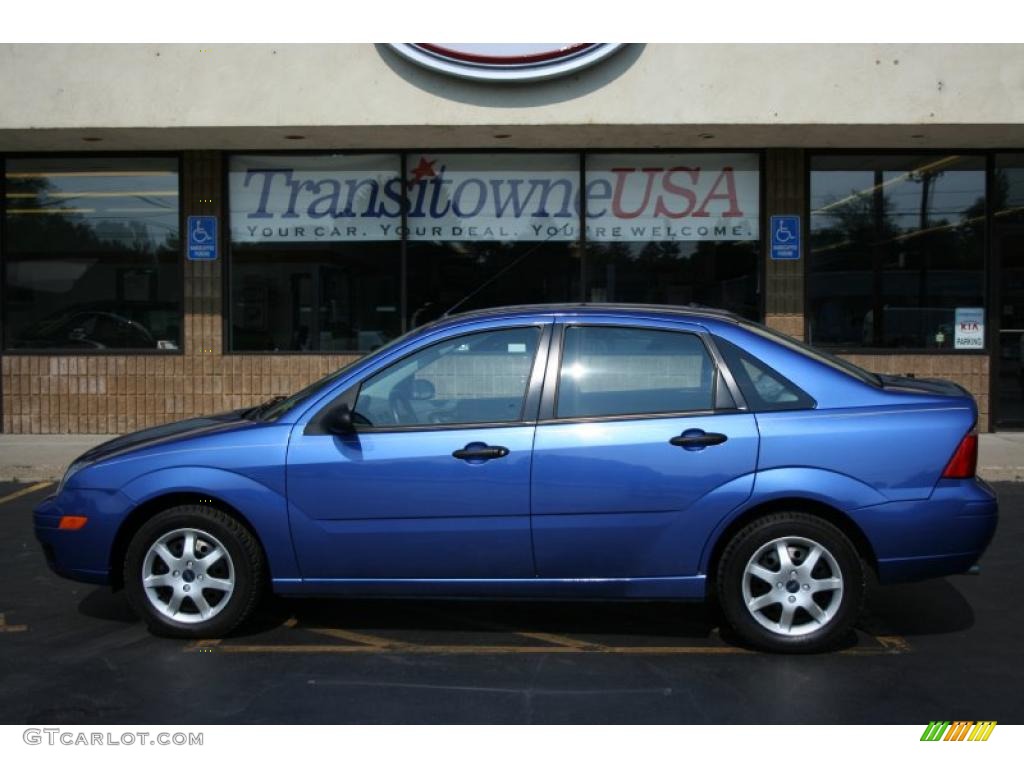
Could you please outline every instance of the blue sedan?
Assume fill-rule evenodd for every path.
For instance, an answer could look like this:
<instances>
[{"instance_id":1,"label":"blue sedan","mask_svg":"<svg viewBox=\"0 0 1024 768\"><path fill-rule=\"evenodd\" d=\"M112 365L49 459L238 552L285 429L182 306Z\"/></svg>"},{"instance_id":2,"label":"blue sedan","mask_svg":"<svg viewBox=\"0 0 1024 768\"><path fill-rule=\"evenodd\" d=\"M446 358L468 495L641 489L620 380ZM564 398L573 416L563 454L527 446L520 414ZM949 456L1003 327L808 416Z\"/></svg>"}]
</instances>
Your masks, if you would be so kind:
<instances>
[{"instance_id":1,"label":"blue sedan","mask_svg":"<svg viewBox=\"0 0 1024 768\"><path fill-rule=\"evenodd\" d=\"M736 633L753 647L779 651L820 651L841 642L857 621L869 572L883 583L962 573L978 562L997 526L997 499L975 475L977 407L968 393L950 382L875 375L729 313L693 308L604 305L558 305L492 309L448 317L417 330L290 396L245 410L184 421L117 438L86 453L70 466L57 492L35 511L35 529L51 567L68 578L120 587L154 632L179 637L218 637L230 632L250 615L267 588L281 595L412 596L716 600Z\"/></svg>"}]
</instances>

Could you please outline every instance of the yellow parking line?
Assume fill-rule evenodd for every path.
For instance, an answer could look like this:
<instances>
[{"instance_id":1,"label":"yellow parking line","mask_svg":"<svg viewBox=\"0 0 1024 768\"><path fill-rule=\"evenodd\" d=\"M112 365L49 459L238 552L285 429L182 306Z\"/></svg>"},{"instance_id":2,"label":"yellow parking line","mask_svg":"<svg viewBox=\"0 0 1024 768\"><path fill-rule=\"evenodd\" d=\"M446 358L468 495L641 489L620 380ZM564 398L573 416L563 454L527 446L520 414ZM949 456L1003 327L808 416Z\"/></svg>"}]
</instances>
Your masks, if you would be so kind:
<instances>
[{"instance_id":1,"label":"yellow parking line","mask_svg":"<svg viewBox=\"0 0 1024 768\"><path fill-rule=\"evenodd\" d=\"M898 635L880 635L874 637L886 651L892 653L903 653L911 651L910 643L903 637Z\"/></svg>"},{"instance_id":2,"label":"yellow parking line","mask_svg":"<svg viewBox=\"0 0 1024 768\"><path fill-rule=\"evenodd\" d=\"M425 613L485 629L514 634L524 638L537 640L559 646L583 649L600 650L607 646L596 643L547 632L524 631L500 623L457 614L432 608L421 607L416 609L421 613Z\"/></svg>"},{"instance_id":3,"label":"yellow parking line","mask_svg":"<svg viewBox=\"0 0 1024 768\"><path fill-rule=\"evenodd\" d=\"M22 624L18 625L7 625L4 613L0 613L0 633L15 633L27 631L27 625Z\"/></svg>"},{"instance_id":4,"label":"yellow parking line","mask_svg":"<svg viewBox=\"0 0 1024 768\"><path fill-rule=\"evenodd\" d=\"M553 644L557 646L562 646L581 649L598 650L604 650L607 646L589 641L582 640L551 633L527 631L510 630L519 636Z\"/></svg>"},{"instance_id":5,"label":"yellow parking line","mask_svg":"<svg viewBox=\"0 0 1024 768\"><path fill-rule=\"evenodd\" d=\"M51 481L44 481L32 485L19 490L3 497L0 497L0 504L3 504L24 496L31 494L55 484Z\"/></svg>"},{"instance_id":6,"label":"yellow parking line","mask_svg":"<svg viewBox=\"0 0 1024 768\"><path fill-rule=\"evenodd\" d=\"M409 643L343 629L318 627L306 627L307 631L352 642L373 649L405 649L415 647Z\"/></svg>"}]
</instances>

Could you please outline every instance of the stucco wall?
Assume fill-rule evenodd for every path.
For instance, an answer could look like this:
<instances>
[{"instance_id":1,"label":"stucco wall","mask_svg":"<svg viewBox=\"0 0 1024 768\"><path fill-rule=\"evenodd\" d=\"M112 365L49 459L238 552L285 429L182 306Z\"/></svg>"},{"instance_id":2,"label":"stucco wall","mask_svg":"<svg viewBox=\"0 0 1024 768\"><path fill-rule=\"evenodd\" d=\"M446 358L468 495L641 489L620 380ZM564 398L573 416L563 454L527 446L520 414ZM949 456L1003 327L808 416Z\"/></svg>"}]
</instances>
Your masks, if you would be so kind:
<instances>
[{"instance_id":1,"label":"stucco wall","mask_svg":"<svg viewBox=\"0 0 1024 768\"><path fill-rule=\"evenodd\" d=\"M632 44L594 68L572 77L527 85L482 85L427 72L399 58L384 45L9 45L0 47L0 150L81 149L84 129L103 139L94 149L344 146L581 146L1010 146L1021 142L1019 126L1024 123L1024 45L752 45ZM305 134L305 140L286 140L289 133Z\"/></svg>"}]
</instances>

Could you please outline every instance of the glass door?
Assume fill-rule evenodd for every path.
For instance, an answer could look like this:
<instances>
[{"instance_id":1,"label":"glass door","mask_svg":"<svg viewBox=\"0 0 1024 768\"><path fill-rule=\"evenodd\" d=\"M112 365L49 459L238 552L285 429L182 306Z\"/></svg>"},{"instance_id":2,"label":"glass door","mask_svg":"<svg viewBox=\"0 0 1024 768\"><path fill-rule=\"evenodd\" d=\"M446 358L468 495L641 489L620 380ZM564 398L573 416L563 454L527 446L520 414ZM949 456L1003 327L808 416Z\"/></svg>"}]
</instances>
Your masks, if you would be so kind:
<instances>
[{"instance_id":1,"label":"glass door","mask_svg":"<svg viewBox=\"0 0 1024 768\"><path fill-rule=\"evenodd\" d=\"M992 209L993 213L992 242L997 285L998 332L992 371L996 429L1024 429L1024 154L997 155L992 183Z\"/></svg>"}]
</instances>

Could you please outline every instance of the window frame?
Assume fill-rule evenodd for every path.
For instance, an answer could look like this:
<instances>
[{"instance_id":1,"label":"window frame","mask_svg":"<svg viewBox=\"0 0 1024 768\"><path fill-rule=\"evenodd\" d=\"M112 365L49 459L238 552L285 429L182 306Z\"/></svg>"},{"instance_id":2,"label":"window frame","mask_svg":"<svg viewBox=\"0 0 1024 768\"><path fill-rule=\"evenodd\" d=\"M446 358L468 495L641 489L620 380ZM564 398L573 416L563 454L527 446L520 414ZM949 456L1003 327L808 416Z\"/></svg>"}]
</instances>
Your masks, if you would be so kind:
<instances>
[{"instance_id":1,"label":"window frame","mask_svg":"<svg viewBox=\"0 0 1024 768\"><path fill-rule=\"evenodd\" d=\"M983 166L985 202L982 271L983 306L986 318L985 344L982 349L961 350L920 347L878 347L848 344L826 345L820 348L834 355L891 356L896 355L979 356L992 356L995 332L992 320L994 291L990 279L993 265L991 249L993 157L1004 150L951 148L947 147L900 149L896 148L832 149L825 147L817 147L804 150L804 189L802 234L805 245L803 259L803 283L801 295L803 310L803 339L810 339L812 316L810 310L811 288L811 225L812 203L811 193L812 163L815 157L905 157L909 156L925 158L952 155L980 160ZM807 343L818 347L813 341Z\"/></svg>"},{"instance_id":2,"label":"window frame","mask_svg":"<svg viewBox=\"0 0 1024 768\"><path fill-rule=\"evenodd\" d=\"M537 423L537 415L553 331L553 320L545 319L465 330L437 339L433 339L370 371L351 384L341 393L319 408L309 421L303 434L312 435L330 434L323 426L323 419L332 409L343 404L354 410L362 387L367 381L431 347L465 337L490 332L526 328L539 329L537 346L523 397L523 403L518 419L514 421L488 422L471 422L401 426L397 425L374 426L357 423L353 424L355 434L409 433L532 426Z\"/></svg>"},{"instance_id":3,"label":"window frame","mask_svg":"<svg viewBox=\"0 0 1024 768\"><path fill-rule=\"evenodd\" d=\"M733 376L707 330L696 326L685 327L672 323L661 324L640 320L634 323L623 319L604 321L593 318L580 317L566 319L558 322L550 346L538 425L547 424L600 423L607 422L673 419L747 412L747 404ZM731 406L720 406L714 401L711 408L679 411L590 416L561 417L557 415L558 394L565 349L565 334L571 327L598 327L688 334L698 338L714 368L714 378L712 386L712 399L717 402L719 389L723 385L733 401Z\"/></svg>"},{"instance_id":4,"label":"window frame","mask_svg":"<svg viewBox=\"0 0 1024 768\"><path fill-rule=\"evenodd\" d=\"M744 154L756 157L758 172L758 215L757 262L753 273L757 288L756 304L758 315L754 322L763 322L767 316L766 292L768 252L766 248L768 229L767 209L766 159L767 149L763 147L697 148L682 146L662 146L655 148L644 148L617 146L594 148L569 147L565 148L457 147L375 147L353 149L335 148L284 149L250 148L233 149L221 152L221 246L224 257L221 267L222 293L221 321L223 346L223 356L276 355L310 355L365 356L365 351L323 350L237 350L230 348L231 298L231 262L229 170L231 157L243 155L314 156L340 153L353 156L372 154L399 154L402 178L408 177L408 159L415 154L563 155L576 154L579 162L578 182L582 190L586 188L586 157L593 154L695 155ZM588 263L586 229L587 206L586 195L580 197L579 238L575 241L580 250L579 280L580 296L567 298L568 303L585 302L590 268ZM399 301L400 335L415 329L408 327L408 247L411 242L406 234L400 238L401 247ZM403 228L407 228L406 206L400 219Z\"/></svg>"},{"instance_id":5,"label":"window frame","mask_svg":"<svg viewBox=\"0 0 1024 768\"><path fill-rule=\"evenodd\" d=\"M12 357L101 357L134 356L174 357L185 355L186 340L186 248L187 218L185 194L184 165L184 151L163 151L45 152L13 152L0 154L0 355ZM54 159L74 159L87 158L110 159L173 158L176 164L178 196L178 221L180 245L177 257L179 274L178 317L180 332L178 349L168 350L143 348L87 349L53 348L49 349L11 348L7 346L7 263L9 252L7 240L7 169L9 160L30 160L35 158Z\"/></svg>"}]
</instances>

